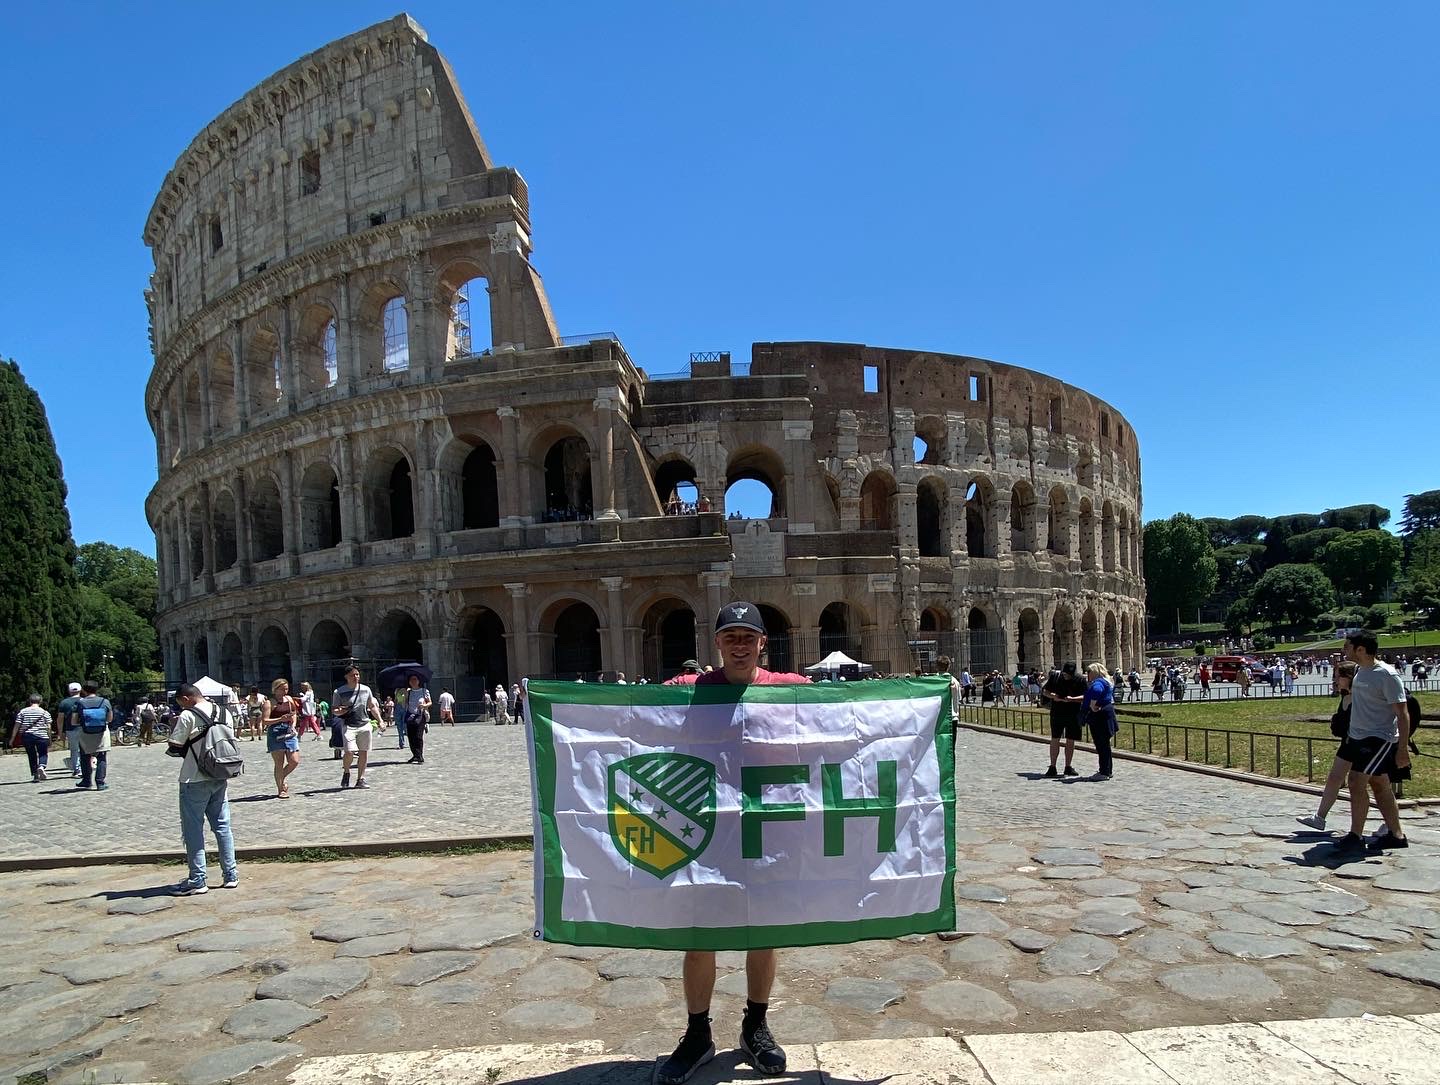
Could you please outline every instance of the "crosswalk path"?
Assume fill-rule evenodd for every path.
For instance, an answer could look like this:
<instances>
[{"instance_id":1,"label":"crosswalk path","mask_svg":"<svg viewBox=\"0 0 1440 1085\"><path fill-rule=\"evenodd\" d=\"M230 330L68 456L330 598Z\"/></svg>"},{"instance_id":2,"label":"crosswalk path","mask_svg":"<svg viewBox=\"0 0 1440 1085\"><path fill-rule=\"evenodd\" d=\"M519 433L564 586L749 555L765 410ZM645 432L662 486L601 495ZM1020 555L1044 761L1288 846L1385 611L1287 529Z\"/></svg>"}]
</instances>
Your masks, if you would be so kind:
<instances>
[{"instance_id":1,"label":"crosswalk path","mask_svg":"<svg viewBox=\"0 0 1440 1085\"><path fill-rule=\"evenodd\" d=\"M1210 1085L1248 1080L1319 1085L1362 1085L1440 1081L1440 1017L1440 1013L1407 1017L1385 1016L1164 1028L1124 1034L1109 1031L1009 1034L848 1041L786 1047L790 1066L782 1081L796 1085L1073 1085ZM615 1052L601 1040L558 1044L524 1044L308 1058L288 1073L291 1085L649 1085L657 1062ZM756 1082L757 1075L733 1051L723 1052L691 1079L694 1085L737 1085Z\"/></svg>"}]
</instances>

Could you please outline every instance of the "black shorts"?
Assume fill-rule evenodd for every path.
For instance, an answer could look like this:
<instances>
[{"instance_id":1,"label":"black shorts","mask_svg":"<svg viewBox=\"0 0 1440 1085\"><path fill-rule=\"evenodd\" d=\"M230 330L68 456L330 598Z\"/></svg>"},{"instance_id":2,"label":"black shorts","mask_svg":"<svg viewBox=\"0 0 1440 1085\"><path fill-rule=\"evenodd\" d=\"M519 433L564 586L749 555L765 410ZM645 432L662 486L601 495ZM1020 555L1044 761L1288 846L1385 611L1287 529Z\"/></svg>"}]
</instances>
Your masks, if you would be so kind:
<instances>
[{"instance_id":1,"label":"black shorts","mask_svg":"<svg viewBox=\"0 0 1440 1085\"><path fill-rule=\"evenodd\" d=\"M1083 729L1078 714L1072 718L1060 716L1052 713L1050 721L1051 738L1057 738L1064 737L1071 740L1083 740Z\"/></svg>"},{"instance_id":2,"label":"black shorts","mask_svg":"<svg viewBox=\"0 0 1440 1085\"><path fill-rule=\"evenodd\" d=\"M1337 755L1351 764L1353 771L1369 776L1385 776L1394 782L1410 779L1410 769L1396 767L1395 756L1398 746L1398 742L1374 737L1358 738L1348 737L1341 742Z\"/></svg>"}]
</instances>

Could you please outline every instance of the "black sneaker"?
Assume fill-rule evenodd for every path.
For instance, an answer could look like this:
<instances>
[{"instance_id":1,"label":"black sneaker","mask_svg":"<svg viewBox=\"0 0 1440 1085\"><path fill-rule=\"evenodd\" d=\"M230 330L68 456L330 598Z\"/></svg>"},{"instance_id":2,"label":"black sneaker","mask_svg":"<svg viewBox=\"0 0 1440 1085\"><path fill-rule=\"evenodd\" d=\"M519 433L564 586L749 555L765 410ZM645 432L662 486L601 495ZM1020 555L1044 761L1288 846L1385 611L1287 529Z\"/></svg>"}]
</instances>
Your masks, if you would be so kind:
<instances>
[{"instance_id":1,"label":"black sneaker","mask_svg":"<svg viewBox=\"0 0 1440 1085\"><path fill-rule=\"evenodd\" d=\"M1387 850L1408 848L1408 838L1394 836L1388 829L1382 834L1378 834L1370 839L1367 845L1367 852L1378 853Z\"/></svg>"},{"instance_id":2,"label":"black sneaker","mask_svg":"<svg viewBox=\"0 0 1440 1085\"><path fill-rule=\"evenodd\" d=\"M350 787L351 777L349 772L343 772L340 787L343 789Z\"/></svg>"},{"instance_id":3,"label":"black sneaker","mask_svg":"<svg viewBox=\"0 0 1440 1085\"><path fill-rule=\"evenodd\" d=\"M1051 765L1044 774L1046 778L1054 778L1058 776L1057 770L1055 766Z\"/></svg>"},{"instance_id":4,"label":"black sneaker","mask_svg":"<svg viewBox=\"0 0 1440 1085\"><path fill-rule=\"evenodd\" d=\"M1364 854L1366 850L1365 842L1360 836L1352 832L1345 835L1334 842L1333 847L1337 853L1346 854Z\"/></svg>"},{"instance_id":5,"label":"black sneaker","mask_svg":"<svg viewBox=\"0 0 1440 1085\"><path fill-rule=\"evenodd\" d=\"M681 1039L675 1050L658 1069L655 1080L659 1085L680 1085L689 1080L696 1070L713 1059L717 1050L710 1035L693 1035L687 1032Z\"/></svg>"},{"instance_id":6,"label":"black sneaker","mask_svg":"<svg viewBox=\"0 0 1440 1085\"><path fill-rule=\"evenodd\" d=\"M1067 766L1064 770L1063 775L1067 777L1078 777L1079 775L1078 771L1073 768L1073 766Z\"/></svg>"},{"instance_id":7,"label":"black sneaker","mask_svg":"<svg viewBox=\"0 0 1440 1085\"><path fill-rule=\"evenodd\" d=\"M749 1036L742 1030L739 1045L744 1060L748 1062L762 1075L776 1075L784 1073L786 1068L786 1058L784 1050L777 1044L767 1026L762 1023Z\"/></svg>"}]
</instances>

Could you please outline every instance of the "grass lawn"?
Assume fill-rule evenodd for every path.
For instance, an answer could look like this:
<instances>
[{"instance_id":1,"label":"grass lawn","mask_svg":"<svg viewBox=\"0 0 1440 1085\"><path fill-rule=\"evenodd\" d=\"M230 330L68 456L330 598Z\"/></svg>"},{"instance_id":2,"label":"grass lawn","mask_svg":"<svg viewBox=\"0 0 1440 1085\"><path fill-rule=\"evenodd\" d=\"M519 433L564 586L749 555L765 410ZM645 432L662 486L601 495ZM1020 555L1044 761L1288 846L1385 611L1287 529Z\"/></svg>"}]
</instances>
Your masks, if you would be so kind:
<instances>
[{"instance_id":1,"label":"grass lawn","mask_svg":"<svg viewBox=\"0 0 1440 1085\"><path fill-rule=\"evenodd\" d=\"M1382 649L1404 649L1414 647L1440 647L1440 630L1423 630L1410 633L1380 634L1378 638ZM1328 639L1319 641L1301 641L1278 643L1271 651L1276 652L1340 650L1342 639Z\"/></svg>"},{"instance_id":2,"label":"grass lawn","mask_svg":"<svg viewBox=\"0 0 1440 1085\"><path fill-rule=\"evenodd\" d=\"M1338 741L1329 733L1328 720L1335 704L1332 697L1298 697L1257 701L1186 702L1119 706L1120 729L1115 738L1115 747L1247 771L1276 776L1277 747L1280 777L1322 784L1330 768ZM1425 721L1415 741L1425 756L1411 756L1413 778L1405 787L1406 797L1440 797L1440 692L1418 693ZM966 706L960 715L963 721L1048 734L1048 712L1042 709L1008 708L999 710ZM1257 732L1256 738L1238 732Z\"/></svg>"}]
</instances>

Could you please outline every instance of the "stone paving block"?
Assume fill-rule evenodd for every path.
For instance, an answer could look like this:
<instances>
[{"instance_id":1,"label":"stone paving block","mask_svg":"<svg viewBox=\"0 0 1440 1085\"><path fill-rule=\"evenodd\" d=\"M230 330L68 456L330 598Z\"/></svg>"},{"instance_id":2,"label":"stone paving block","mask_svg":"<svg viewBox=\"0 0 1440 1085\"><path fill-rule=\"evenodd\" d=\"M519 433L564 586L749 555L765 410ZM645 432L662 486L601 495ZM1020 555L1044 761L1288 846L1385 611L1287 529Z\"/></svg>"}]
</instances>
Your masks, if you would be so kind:
<instances>
[{"instance_id":1,"label":"stone paving block","mask_svg":"<svg viewBox=\"0 0 1440 1085\"><path fill-rule=\"evenodd\" d=\"M1291 956L1304 956L1307 952L1306 944L1294 938L1269 936L1228 931L1216 931L1207 936L1211 945L1219 952L1243 959L1267 959Z\"/></svg>"},{"instance_id":2,"label":"stone paving block","mask_svg":"<svg viewBox=\"0 0 1440 1085\"><path fill-rule=\"evenodd\" d=\"M144 1061L118 1061L111 1063L91 1065L59 1078L59 1085L125 1085L125 1083L144 1082L150 1080L148 1076L149 1068Z\"/></svg>"},{"instance_id":3,"label":"stone paving block","mask_svg":"<svg viewBox=\"0 0 1440 1085\"><path fill-rule=\"evenodd\" d=\"M217 920L213 917L194 913L177 915L116 932L108 937L104 944L114 946L133 946L186 934L212 926Z\"/></svg>"},{"instance_id":4,"label":"stone paving block","mask_svg":"<svg viewBox=\"0 0 1440 1085\"><path fill-rule=\"evenodd\" d=\"M1003 1034L965 1037L964 1043L974 1054L994 1085L1175 1085L1174 1081L1119 1034L1110 1030L1083 1033Z\"/></svg>"},{"instance_id":5,"label":"stone paving block","mask_svg":"<svg viewBox=\"0 0 1440 1085\"><path fill-rule=\"evenodd\" d=\"M927 1012L945 1021L965 1022L966 1026L1003 1023L1013 1020L1019 1015L1014 1006L990 990L962 980L949 980L921 989L916 996L918 1004Z\"/></svg>"},{"instance_id":6,"label":"stone paving block","mask_svg":"<svg viewBox=\"0 0 1440 1085\"><path fill-rule=\"evenodd\" d=\"M1383 954L1367 959L1365 963L1373 971L1432 987L1440 987L1440 951L1428 950L1411 950Z\"/></svg>"},{"instance_id":7,"label":"stone paving block","mask_svg":"<svg viewBox=\"0 0 1440 1085\"><path fill-rule=\"evenodd\" d=\"M678 953L644 950L626 950L617 952L599 962L597 972L602 979L611 980L621 978L646 977L665 979L680 979L683 955Z\"/></svg>"},{"instance_id":8,"label":"stone paving block","mask_svg":"<svg viewBox=\"0 0 1440 1085\"><path fill-rule=\"evenodd\" d=\"M1018 949L1026 953L1037 953L1053 945L1056 940L1052 935L1027 928L1019 928L1009 932L1006 937L1009 942Z\"/></svg>"},{"instance_id":9,"label":"stone paving block","mask_svg":"<svg viewBox=\"0 0 1440 1085\"><path fill-rule=\"evenodd\" d=\"M941 940L949 940L977 934L992 934L1005 932L1011 926L985 909L956 905L955 925L951 931L940 933Z\"/></svg>"},{"instance_id":10,"label":"stone paving block","mask_svg":"<svg viewBox=\"0 0 1440 1085\"><path fill-rule=\"evenodd\" d=\"M42 971L60 976L75 985L91 984L131 974L162 959L166 955L163 949L151 947L129 950L114 950L81 958L42 965Z\"/></svg>"},{"instance_id":11,"label":"stone paving block","mask_svg":"<svg viewBox=\"0 0 1440 1085\"><path fill-rule=\"evenodd\" d=\"M1132 1045L1177 1082L1270 1081L1296 1085L1352 1085L1342 1076L1322 1065L1303 1051L1256 1024L1227 1025L1159 1029L1129 1034L1127 1038ZM1334 1022L1328 1022L1327 1027L1335 1029Z\"/></svg>"},{"instance_id":12,"label":"stone paving block","mask_svg":"<svg viewBox=\"0 0 1440 1085\"><path fill-rule=\"evenodd\" d=\"M617 1009L639 1009L663 1005L670 999L662 982L656 979L635 977L619 979L605 983L597 997L601 1005Z\"/></svg>"},{"instance_id":13,"label":"stone paving block","mask_svg":"<svg viewBox=\"0 0 1440 1085\"><path fill-rule=\"evenodd\" d=\"M974 1055L951 1038L930 1036L907 1039L880 1039L818 1044L814 1053L819 1068L828 1082L883 1082L887 1085L990 1085Z\"/></svg>"},{"instance_id":14,"label":"stone paving block","mask_svg":"<svg viewBox=\"0 0 1440 1085\"><path fill-rule=\"evenodd\" d=\"M343 942L359 938L382 936L410 930L412 922L408 917L390 914L361 913L356 915L330 919L312 928L311 937L322 941Z\"/></svg>"},{"instance_id":15,"label":"stone paving block","mask_svg":"<svg viewBox=\"0 0 1440 1085\"><path fill-rule=\"evenodd\" d=\"M947 949L946 960L952 971L963 975L978 974L1001 977L1008 976L1019 967L1020 958L1005 945L986 936L976 936L953 944Z\"/></svg>"},{"instance_id":16,"label":"stone paving block","mask_svg":"<svg viewBox=\"0 0 1440 1085\"><path fill-rule=\"evenodd\" d=\"M190 955L169 961L143 975L146 981L164 986L177 986L209 979L246 967L246 958L239 953L209 953Z\"/></svg>"},{"instance_id":17,"label":"stone paving block","mask_svg":"<svg viewBox=\"0 0 1440 1085\"><path fill-rule=\"evenodd\" d=\"M1400 1017L1383 1016L1345 1021L1340 1029L1333 1020L1263 1022L1262 1027L1359 1085L1387 1085L1433 1079L1440 1064L1440 1034L1419 1023Z\"/></svg>"},{"instance_id":18,"label":"stone paving block","mask_svg":"<svg viewBox=\"0 0 1440 1085\"><path fill-rule=\"evenodd\" d=\"M530 938L530 925L528 920L513 917L497 916L438 923L415 933L411 946L412 952L419 953L434 951L469 951Z\"/></svg>"},{"instance_id":19,"label":"stone paving block","mask_svg":"<svg viewBox=\"0 0 1440 1085\"><path fill-rule=\"evenodd\" d=\"M556 960L543 962L521 974L515 981L513 987L518 996L529 998L547 998L569 993L579 993L598 981L595 970L573 962Z\"/></svg>"},{"instance_id":20,"label":"stone paving block","mask_svg":"<svg viewBox=\"0 0 1440 1085\"><path fill-rule=\"evenodd\" d=\"M1035 850L1032 857L1035 861L1048 866L1102 866L1101 856L1093 850L1073 848L1052 847Z\"/></svg>"},{"instance_id":21,"label":"stone paving block","mask_svg":"<svg viewBox=\"0 0 1440 1085\"><path fill-rule=\"evenodd\" d=\"M420 986L450 975L460 973L473 966L479 959L476 955L463 953L446 953L437 952L414 956L391 977L396 986Z\"/></svg>"},{"instance_id":22,"label":"stone paving block","mask_svg":"<svg viewBox=\"0 0 1440 1085\"><path fill-rule=\"evenodd\" d=\"M1130 949L1149 961L1161 964L1180 964L1205 958L1208 954L1206 944L1188 935L1165 930L1151 930L1130 942Z\"/></svg>"},{"instance_id":23,"label":"stone paving block","mask_svg":"<svg viewBox=\"0 0 1440 1085\"><path fill-rule=\"evenodd\" d=\"M1009 991L1018 1001L1038 1012L1054 1014L1091 1009L1113 1002L1118 993L1114 988L1098 981L1077 977L1063 977L1044 981L1015 980L1008 984Z\"/></svg>"},{"instance_id":24,"label":"stone paving block","mask_svg":"<svg viewBox=\"0 0 1440 1085\"><path fill-rule=\"evenodd\" d=\"M175 906L179 898L164 896L125 898L111 901L107 907L108 915L144 915L166 910Z\"/></svg>"},{"instance_id":25,"label":"stone paving block","mask_svg":"<svg viewBox=\"0 0 1440 1085\"><path fill-rule=\"evenodd\" d=\"M1351 935L1328 930L1302 932L1302 937L1312 944L1325 949L1354 952L1371 952L1376 948L1373 943Z\"/></svg>"},{"instance_id":26,"label":"stone paving block","mask_svg":"<svg viewBox=\"0 0 1440 1085\"><path fill-rule=\"evenodd\" d=\"M843 976L832 981L826 988L823 998L827 1002L862 1013L878 1014L888 1007L904 1001L906 993L903 987L893 981Z\"/></svg>"},{"instance_id":27,"label":"stone paving block","mask_svg":"<svg viewBox=\"0 0 1440 1085\"><path fill-rule=\"evenodd\" d=\"M1099 971L1114 960L1119 952L1113 942L1087 934L1073 934L1061 939L1052 946L1041 952L1038 962L1041 971L1053 976L1075 976L1092 974Z\"/></svg>"},{"instance_id":28,"label":"stone paving block","mask_svg":"<svg viewBox=\"0 0 1440 1085\"><path fill-rule=\"evenodd\" d=\"M402 931L397 933L352 939L339 944L335 951L335 958L367 958L390 955L403 952L411 946L412 934L408 931Z\"/></svg>"},{"instance_id":29,"label":"stone paving block","mask_svg":"<svg viewBox=\"0 0 1440 1085\"><path fill-rule=\"evenodd\" d=\"M1001 889L995 886L982 883L974 883L957 887L956 896L961 899L980 902L997 903L1004 903L1008 901L1009 895Z\"/></svg>"},{"instance_id":30,"label":"stone paving block","mask_svg":"<svg viewBox=\"0 0 1440 1085\"><path fill-rule=\"evenodd\" d=\"M521 1029L560 1032L571 1032L591 1028L596 1020L594 1010L577 1003L563 1000L542 1000L519 1003L500 1014L500 1020L509 1026Z\"/></svg>"},{"instance_id":31,"label":"stone paving block","mask_svg":"<svg viewBox=\"0 0 1440 1085\"><path fill-rule=\"evenodd\" d=\"M429 984L418 989L411 997L416 1004L434 1005L483 1005L494 994L495 986L492 982L471 976L465 976L460 979Z\"/></svg>"},{"instance_id":32,"label":"stone paving block","mask_svg":"<svg viewBox=\"0 0 1440 1085\"><path fill-rule=\"evenodd\" d=\"M246 953L279 949L292 943L295 937L286 930L233 930L209 930L197 935L180 940L176 946L181 952L192 953L233 952Z\"/></svg>"},{"instance_id":33,"label":"stone paving block","mask_svg":"<svg viewBox=\"0 0 1440 1085\"><path fill-rule=\"evenodd\" d=\"M1384 923L1377 922L1365 917L1350 917L1336 920L1328 924L1329 930L1367 939L1391 943L1407 943L1412 941L1413 937L1410 931Z\"/></svg>"},{"instance_id":34,"label":"stone paving block","mask_svg":"<svg viewBox=\"0 0 1440 1085\"><path fill-rule=\"evenodd\" d=\"M1326 917L1310 909L1286 900L1264 900L1244 902L1240 905L1244 911L1264 919L1287 926L1317 925L1325 921Z\"/></svg>"},{"instance_id":35,"label":"stone paving block","mask_svg":"<svg viewBox=\"0 0 1440 1085\"><path fill-rule=\"evenodd\" d=\"M1148 926L1144 921L1127 915L1102 912L1093 912L1081 916L1071 926L1072 931L1106 937L1123 937Z\"/></svg>"},{"instance_id":36,"label":"stone paving block","mask_svg":"<svg viewBox=\"0 0 1440 1085\"><path fill-rule=\"evenodd\" d=\"M281 1040L302 1028L325 1019L327 1015L291 1001L282 999L264 999L251 1002L232 1013L221 1026L222 1031L243 1040Z\"/></svg>"},{"instance_id":37,"label":"stone paving block","mask_svg":"<svg viewBox=\"0 0 1440 1085\"><path fill-rule=\"evenodd\" d=\"M256 1069L267 1067L288 1058L302 1055L304 1050L300 1045L262 1041L253 1041L214 1051L191 1062L182 1069L180 1079L183 1085L218 1085Z\"/></svg>"},{"instance_id":38,"label":"stone paving block","mask_svg":"<svg viewBox=\"0 0 1440 1085\"><path fill-rule=\"evenodd\" d=\"M1374 879L1372 884L1380 888L1395 891L1428 894L1440 893L1440 869L1402 869L1395 872L1382 875Z\"/></svg>"},{"instance_id":39,"label":"stone paving block","mask_svg":"<svg viewBox=\"0 0 1440 1085\"><path fill-rule=\"evenodd\" d=\"M1281 996L1283 990L1264 972L1254 966L1242 964L1220 964L1216 965L1198 965L1176 968L1163 973L1157 979L1161 986L1185 998L1202 1002L1246 1004L1262 1003Z\"/></svg>"},{"instance_id":40,"label":"stone paving block","mask_svg":"<svg viewBox=\"0 0 1440 1085\"><path fill-rule=\"evenodd\" d=\"M94 1011L79 1010L74 1012L56 1012L44 1020L34 1021L26 1020L25 1026L0 1036L0 1056L33 1056L59 1046L79 1037L104 1023L106 1019L103 1015Z\"/></svg>"},{"instance_id":41,"label":"stone paving block","mask_svg":"<svg viewBox=\"0 0 1440 1085\"><path fill-rule=\"evenodd\" d=\"M312 1007L320 1002L340 998L363 985L373 975L373 968L358 960L336 960L326 963L304 966L264 980L256 989L256 999L288 999Z\"/></svg>"},{"instance_id":42,"label":"stone paving block","mask_svg":"<svg viewBox=\"0 0 1440 1085\"><path fill-rule=\"evenodd\" d=\"M879 978L906 984L919 984L936 982L945 978L947 974L941 966L929 958L913 954L908 954L878 963L875 969L875 975Z\"/></svg>"}]
</instances>

